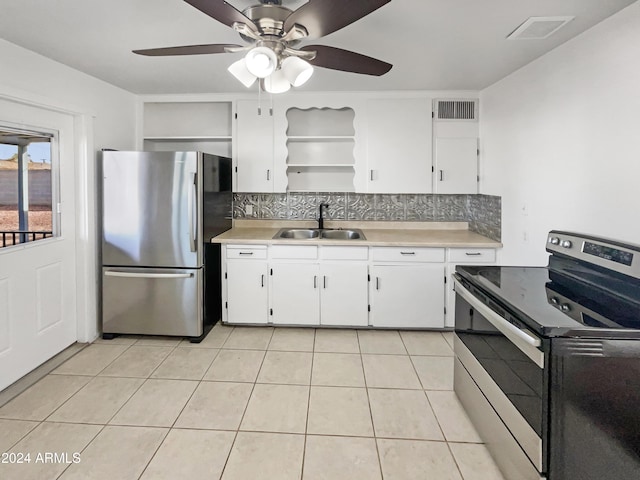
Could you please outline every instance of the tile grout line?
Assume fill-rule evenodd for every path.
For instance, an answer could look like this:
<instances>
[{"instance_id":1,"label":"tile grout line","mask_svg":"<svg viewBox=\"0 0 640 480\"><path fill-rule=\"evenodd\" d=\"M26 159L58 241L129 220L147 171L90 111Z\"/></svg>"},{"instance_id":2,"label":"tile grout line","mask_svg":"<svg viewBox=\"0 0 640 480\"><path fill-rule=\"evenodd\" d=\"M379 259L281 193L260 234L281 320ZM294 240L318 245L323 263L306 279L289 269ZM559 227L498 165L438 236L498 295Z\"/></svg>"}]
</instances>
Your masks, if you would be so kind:
<instances>
[{"instance_id":1,"label":"tile grout line","mask_svg":"<svg viewBox=\"0 0 640 480\"><path fill-rule=\"evenodd\" d=\"M373 434L373 439L376 450L378 461L378 465L380 473L380 478L383 480L384 476L378 443L376 428L374 421L369 392L364 364L360 342L360 337L357 333L358 348L360 352L360 357L363 374L364 381L371 422Z\"/></svg>"},{"instance_id":2,"label":"tile grout line","mask_svg":"<svg viewBox=\"0 0 640 480\"><path fill-rule=\"evenodd\" d=\"M101 425L102 429L101 427L96 433L87 443L82 449L79 453L80 453L81 456L82 454L104 430L106 427L106 425ZM69 464L63 470L56 478L57 479L61 478L64 474L73 464Z\"/></svg>"},{"instance_id":3,"label":"tile grout line","mask_svg":"<svg viewBox=\"0 0 640 480\"><path fill-rule=\"evenodd\" d=\"M305 464L306 452L308 433L309 420L310 402L312 385L313 373L313 368L315 356L315 345L316 341L317 329L314 328L313 341L311 356L311 367L309 377L309 389L307 403L307 413L306 417L304 437L302 457L302 462L300 476L301 480L304 476L304 468Z\"/></svg>"}]
</instances>

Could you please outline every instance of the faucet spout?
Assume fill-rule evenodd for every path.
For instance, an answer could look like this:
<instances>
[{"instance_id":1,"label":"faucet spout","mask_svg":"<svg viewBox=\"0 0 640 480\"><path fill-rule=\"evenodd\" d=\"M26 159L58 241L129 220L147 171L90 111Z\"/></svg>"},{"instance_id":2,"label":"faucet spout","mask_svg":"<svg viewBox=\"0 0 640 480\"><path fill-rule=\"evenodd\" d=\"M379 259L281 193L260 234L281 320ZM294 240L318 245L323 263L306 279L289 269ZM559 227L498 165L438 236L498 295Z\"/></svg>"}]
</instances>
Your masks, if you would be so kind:
<instances>
[{"instance_id":1,"label":"faucet spout","mask_svg":"<svg viewBox=\"0 0 640 480\"><path fill-rule=\"evenodd\" d=\"M318 227L319 229L323 229L324 227L323 208L327 208L330 206L326 203L320 203L319 208Z\"/></svg>"}]
</instances>

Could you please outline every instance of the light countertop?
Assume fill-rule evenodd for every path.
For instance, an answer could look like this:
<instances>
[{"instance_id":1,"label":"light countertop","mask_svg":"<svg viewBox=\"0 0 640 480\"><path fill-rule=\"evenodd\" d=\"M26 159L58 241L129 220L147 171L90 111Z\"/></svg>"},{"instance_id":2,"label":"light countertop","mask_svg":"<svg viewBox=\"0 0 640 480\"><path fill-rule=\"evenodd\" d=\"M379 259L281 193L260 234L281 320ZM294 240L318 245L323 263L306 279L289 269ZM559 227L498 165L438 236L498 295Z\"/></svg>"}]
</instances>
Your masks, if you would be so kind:
<instances>
[{"instance_id":1,"label":"light countertop","mask_svg":"<svg viewBox=\"0 0 640 480\"><path fill-rule=\"evenodd\" d=\"M366 222L344 221L325 221L325 228L358 228L365 234L366 240L302 239L273 239L274 235L282 228L317 228L317 221L284 221L236 220L233 228L211 239L211 243L230 244L236 243L247 244L294 244L298 245L311 244L323 245L380 246L448 247L453 248L500 248L503 244L469 230L466 222Z\"/></svg>"}]
</instances>

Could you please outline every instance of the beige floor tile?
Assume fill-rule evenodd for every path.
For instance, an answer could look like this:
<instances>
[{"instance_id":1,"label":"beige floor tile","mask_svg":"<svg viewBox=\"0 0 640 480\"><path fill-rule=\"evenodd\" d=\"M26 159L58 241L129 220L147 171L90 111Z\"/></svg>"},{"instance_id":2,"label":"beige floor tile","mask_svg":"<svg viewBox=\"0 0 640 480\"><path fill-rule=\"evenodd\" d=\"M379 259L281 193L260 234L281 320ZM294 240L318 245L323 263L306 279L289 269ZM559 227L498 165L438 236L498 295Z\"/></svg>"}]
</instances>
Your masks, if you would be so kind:
<instances>
[{"instance_id":1,"label":"beige floor tile","mask_svg":"<svg viewBox=\"0 0 640 480\"><path fill-rule=\"evenodd\" d=\"M408 354L405 347L398 332L389 330L358 330L358 335L361 353L380 354Z\"/></svg>"},{"instance_id":2,"label":"beige floor tile","mask_svg":"<svg viewBox=\"0 0 640 480\"><path fill-rule=\"evenodd\" d=\"M454 357L420 356L412 356L411 359L418 374L420 380L424 389L431 390L453 390L453 379Z\"/></svg>"},{"instance_id":3,"label":"beige floor tile","mask_svg":"<svg viewBox=\"0 0 640 480\"><path fill-rule=\"evenodd\" d=\"M38 426L38 422L33 421L11 420L4 420L0 419L0 444L0 453L7 451L16 443L22 439L25 435Z\"/></svg>"},{"instance_id":4,"label":"beige floor tile","mask_svg":"<svg viewBox=\"0 0 640 480\"><path fill-rule=\"evenodd\" d=\"M291 384L306 385L310 384L312 360L313 353L301 352L292 352L268 351L265 357L257 379L258 383L268 383Z\"/></svg>"},{"instance_id":5,"label":"beige floor tile","mask_svg":"<svg viewBox=\"0 0 640 480\"><path fill-rule=\"evenodd\" d=\"M312 379L311 380L312 385L339 386L346 386L361 387L365 386L364 375L362 364L361 356L357 354L315 353L313 361Z\"/></svg>"},{"instance_id":6,"label":"beige floor tile","mask_svg":"<svg viewBox=\"0 0 640 480\"><path fill-rule=\"evenodd\" d=\"M46 420L76 423L83 423L106 424L131 397L144 381L143 379L96 377L51 415Z\"/></svg>"},{"instance_id":7,"label":"beige floor tile","mask_svg":"<svg viewBox=\"0 0 640 480\"><path fill-rule=\"evenodd\" d=\"M377 437L431 440L445 440L432 410L423 391L407 390L375 389L368 389L369 397L374 426Z\"/></svg>"},{"instance_id":8,"label":"beige floor tile","mask_svg":"<svg viewBox=\"0 0 640 480\"><path fill-rule=\"evenodd\" d=\"M484 445L480 444L456 443L449 443L449 446L462 473L464 480L505 480L500 472L489 452Z\"/></svg>"},{"instance_id":9,"label":"beige floor tile","mask_svg":"<svg viewBox=\"0 0 640 480\"><path fill-rule=\"evenodd\" d=\"M79 454L100 431L103 426L93 425L83 425L65 424L44 422L35 429L14 447L12 451L17 453L30 455L31 462L22 464L0 464L0 478L11 480L42 480L55 479L73 462L74 454ZM44 463L44 455L49 452L59 454L58 462Z\"/></svg>"},{"instance_id":10,"label":"beige floor tile","mask_svg":"<svg viewBox=\"0 0 640 480\"><path fill-rule=\"evenodd\" d=\"M43 420L89 382L93 377L83 376L49 375L42 379L18 396L0 408L0 418L4 418L26 420Z\"/></svg>"},{"instance_id":11,"label":"beige floor tile","mask_svg":"<svg viewBox=\"0 0 640 480\"><path fill-rule=\"evenodd\" d=\"M175 347L163 346L138 346L137 344L131 347L100 373L101 376L125 377L148 378L152 373L172 351Z\"/></svg>"},{"instance_id":12,"label":"beige floor tile","mask_svg":"<svg viewBox=\"0 0 640 480\"><path fill-rule=\"evenodd\" d=\"M176 422L174 427L205 429L234 430L238 428L253 388L253 384L243 383L211 382L202 382L197 388Z\"/></svg>"},{"instance_id":13,"label":"beige floor tile","mask_svg":"<svg viewBox=\"0 0 640 480\"><path fill-rule=\"evenodd\" d=\"M305 433L309 390L309 386L256 384L252 394L240 428L242 430L268 432L299 433Z\"/></svg>"},{"instance_id":14,"label":"beige floor tile","mask_svg":"<svg viewBox=\"0 0 640 480\"><path fill-rule=\"evenodd\" d=\"M411 355L453 356L453 351L451 347L440 332L408 331L401 331L400 334L408 352Z\"/></svg>"},{"instance_id":15,"label":"beige floor tile","mask_svg":"<svg viewBox=\"0 0 640 480\"><path fill-rule=\"evenodd\" d=\"M181 347L197 348L221 348L235 327L232 326L228 326L221 323L217 323L203 340L199 343L191 343L188 339L183 340L180 344Z\"/></svg>"},{"instance_id":16,"label":"beige floor tile","mask_svg":"<svg viewBox=\"0 0 640 480\"><path fill-rule=\"evenodd\" d=\"M321 436L308 436L306 442L303 480L371 480L382 479L374 438L356 438Z\"/></svg>"},{"instance_id":17,"label":"beige floor tile","mask_svg":"<svg viewBox=\"0 0 640 480\"><path fill-rule=\"evenodd\" d=\"M235 327L222 347L226 349L245 349L266 350L271 338L273 331L273 327Z\"/></svg>"},{"instance_id":18,"label":"beige floor tile","mask_svg":"<svg viewBox=\"0 0 640 480\"><path fill-rule=\"evenodd\" d=\"M442 334L445 339L451 348L453 349L454 345L454 332L450 331L446 332L442 332Z\"/></svg>"},{"instance_id":19,"label":"beige floor tile","mask_svg":"<svg viewBox=\"0 0 640 480\"><path fill-rule=\"evenodd\" d=\"M307 428L307 433L312 434L342 435L349 436L373 436L373 428L366 389L346 387L311 387Z\"/></svg>"},{"instance_id":20,"label":"beige floor tile","mask_svg":"<svg viewBox=\"0 0 640 480\"><path fill-rule=\"evenodd\" d=\"M451 442L463 442L482 443L482 441L454 392L439 391L428 391L427 395L437 419L447 440Z\"/></svg>"},{"instance_id":21,"label":"beige floor tile","mask_svg":"<svg viewBox=\"0 0 640 480\"><path fill-rule=\"evenodd\" d=\"M219 479L223 469L235 437L235 433L229 432L202 430L191 430L173 429L169 433L143 474L140 480L168 480L187 479L192 480Z\"/></svg>"},{"instance_id":22,"label":"beige floor tile","mask_svg":"<svg viewBox=\"0 0 640 480\"><path fill-rule=\"evenodd\" d=\"M386 480L407 480L426 479L449 480L462 480L460 474L452 456L445 442L377 439L383 473Z\"/></svg>"},{"instance_id":23,"label":"beige floor tile","mask_svg":"<svg viewBox=\"0 0 640 480\"><path fill-rule=\"evenodd\" d=\"M204 380L212 381L251 382L255 382L265 355L265 351L251 350L220 350L220 351L204 376Z\"/></svg>"},{"instance_id":24,"label":"beige floor tile","mask_svg":"<svg viewBox=\"0 0 640 480\"><path fill-rule=\"evenodd\" d=\"M360 353L360 352L356 330L344 329L317 329L316 331L314 351L319 352L344 353Z\"/></svg>"},{"instance_id":25,"label":"beige floor tile","mask_svg":"<svg viewBox=\"0 0 640 480\"><path fill-rule=\"evenodd\" d=\"M201 380L209 368L219 351L218 349L194 349L179 347L170 353L170 354L151 375L152 378L178 379L189 380Z\"/></svg>"},{"instance_id":26,"label":"beige floor tile","mask_svg":"<svg viewBox=\"0 0 640 480\"><path fill-rule=\"evenodd\" d=\"M161 428L106 426L81 454L81 462L70 466L59 479L63 480L137 480L163 440L169 430Z\"/></svg>"},{"instance_id":27,"label":"beige floor tile","mask_svg":"<svg viewBox=\"0 0 640 480\"><path fill-rule=\"evenodd\" d=\"M174 347L181 343L183 339L181 337L169 336L142 336L136 343L137 346L172 346Z\"/></svg>"},{"instance_id":28,"label":"beige floor tile","mask_svg":"<svg viewBox=\"0 0 640 480\"><path fill-rule=\"evenodd\" d=\"M199 383L194 381L155 379L148 379L111 420L109 424L143 426L171 427L180 414Z\"/></svg>"},{"instance_id":29,"label":"beige floor tile","mask_svg":"<svg viewBox=\"0 0 640 480\"><path fill-rule=\"evenodd\" d=\"M362 357L366 381L368 387L390 388L421 389L422 387L409 356L389 355L364 355L363 353Z\"/></svg>"},{"instance_id":30,"label":"beige floor tile","mask_svg":"<svg viewBox=\"0 0 640 480\"><path fill-rule=\"evenodd\" d=\"M83 375L96 375L104 369L129 348L129 345L109 344L99 344L95 343L82 350L53 371L54 374Z\"/></svg>"},{"instance_id":31,"label":"beige floor tile","mask_svg":"<svg viewBox=\"0 0 640 480\"><path fill-rule=\"evenodd\" d=\"M97 338L93 343L99 344L114 345L132 345L136 343L141 337L140 335L121 335L109 340L106 340L101 337Z\"/></svg>"},{"instance_id":32,"label":"beige floor tile","mask_svg":"<svg viewBox=\"0 0 640 480\"><path fill-rule=\"evenodd\" d=\"M269 350L290 351L295 351L312 352L314 347L315 329L311 328L276 328L274 332L268 347Z\"/></svg>"},{"instance_id":33,"label":"beige floor tile","mask_svg":"<svg viewBox=\"0 0 640 480\"><path fill-rule=\"evenodd\" d=\"M304 435L298 435L265 433L239 432L231 452L221 480L299 480L301 475L304 447Z\"/></svg>"}]
</instances>

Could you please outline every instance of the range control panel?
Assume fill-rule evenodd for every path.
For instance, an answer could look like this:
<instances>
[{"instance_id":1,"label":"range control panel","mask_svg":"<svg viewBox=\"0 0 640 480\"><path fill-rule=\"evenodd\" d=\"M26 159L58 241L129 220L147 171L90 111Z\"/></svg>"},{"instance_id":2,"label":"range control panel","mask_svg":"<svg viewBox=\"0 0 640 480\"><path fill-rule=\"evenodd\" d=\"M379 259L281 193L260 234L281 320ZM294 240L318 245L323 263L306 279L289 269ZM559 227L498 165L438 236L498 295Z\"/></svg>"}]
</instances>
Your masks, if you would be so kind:
<instances>
[{"instance_id":1,"label":"range control panel","mask_svg":"<svg viewBox=\"0 0 640 480\"><path fill-rule=\"evenodd\" d=\"M640 279L640 246L618 242L612 240L574 233L553 230L548 235L546 249L549 252L571 257L581 261L590 263Z\"/></svg>"}]
</instances>

